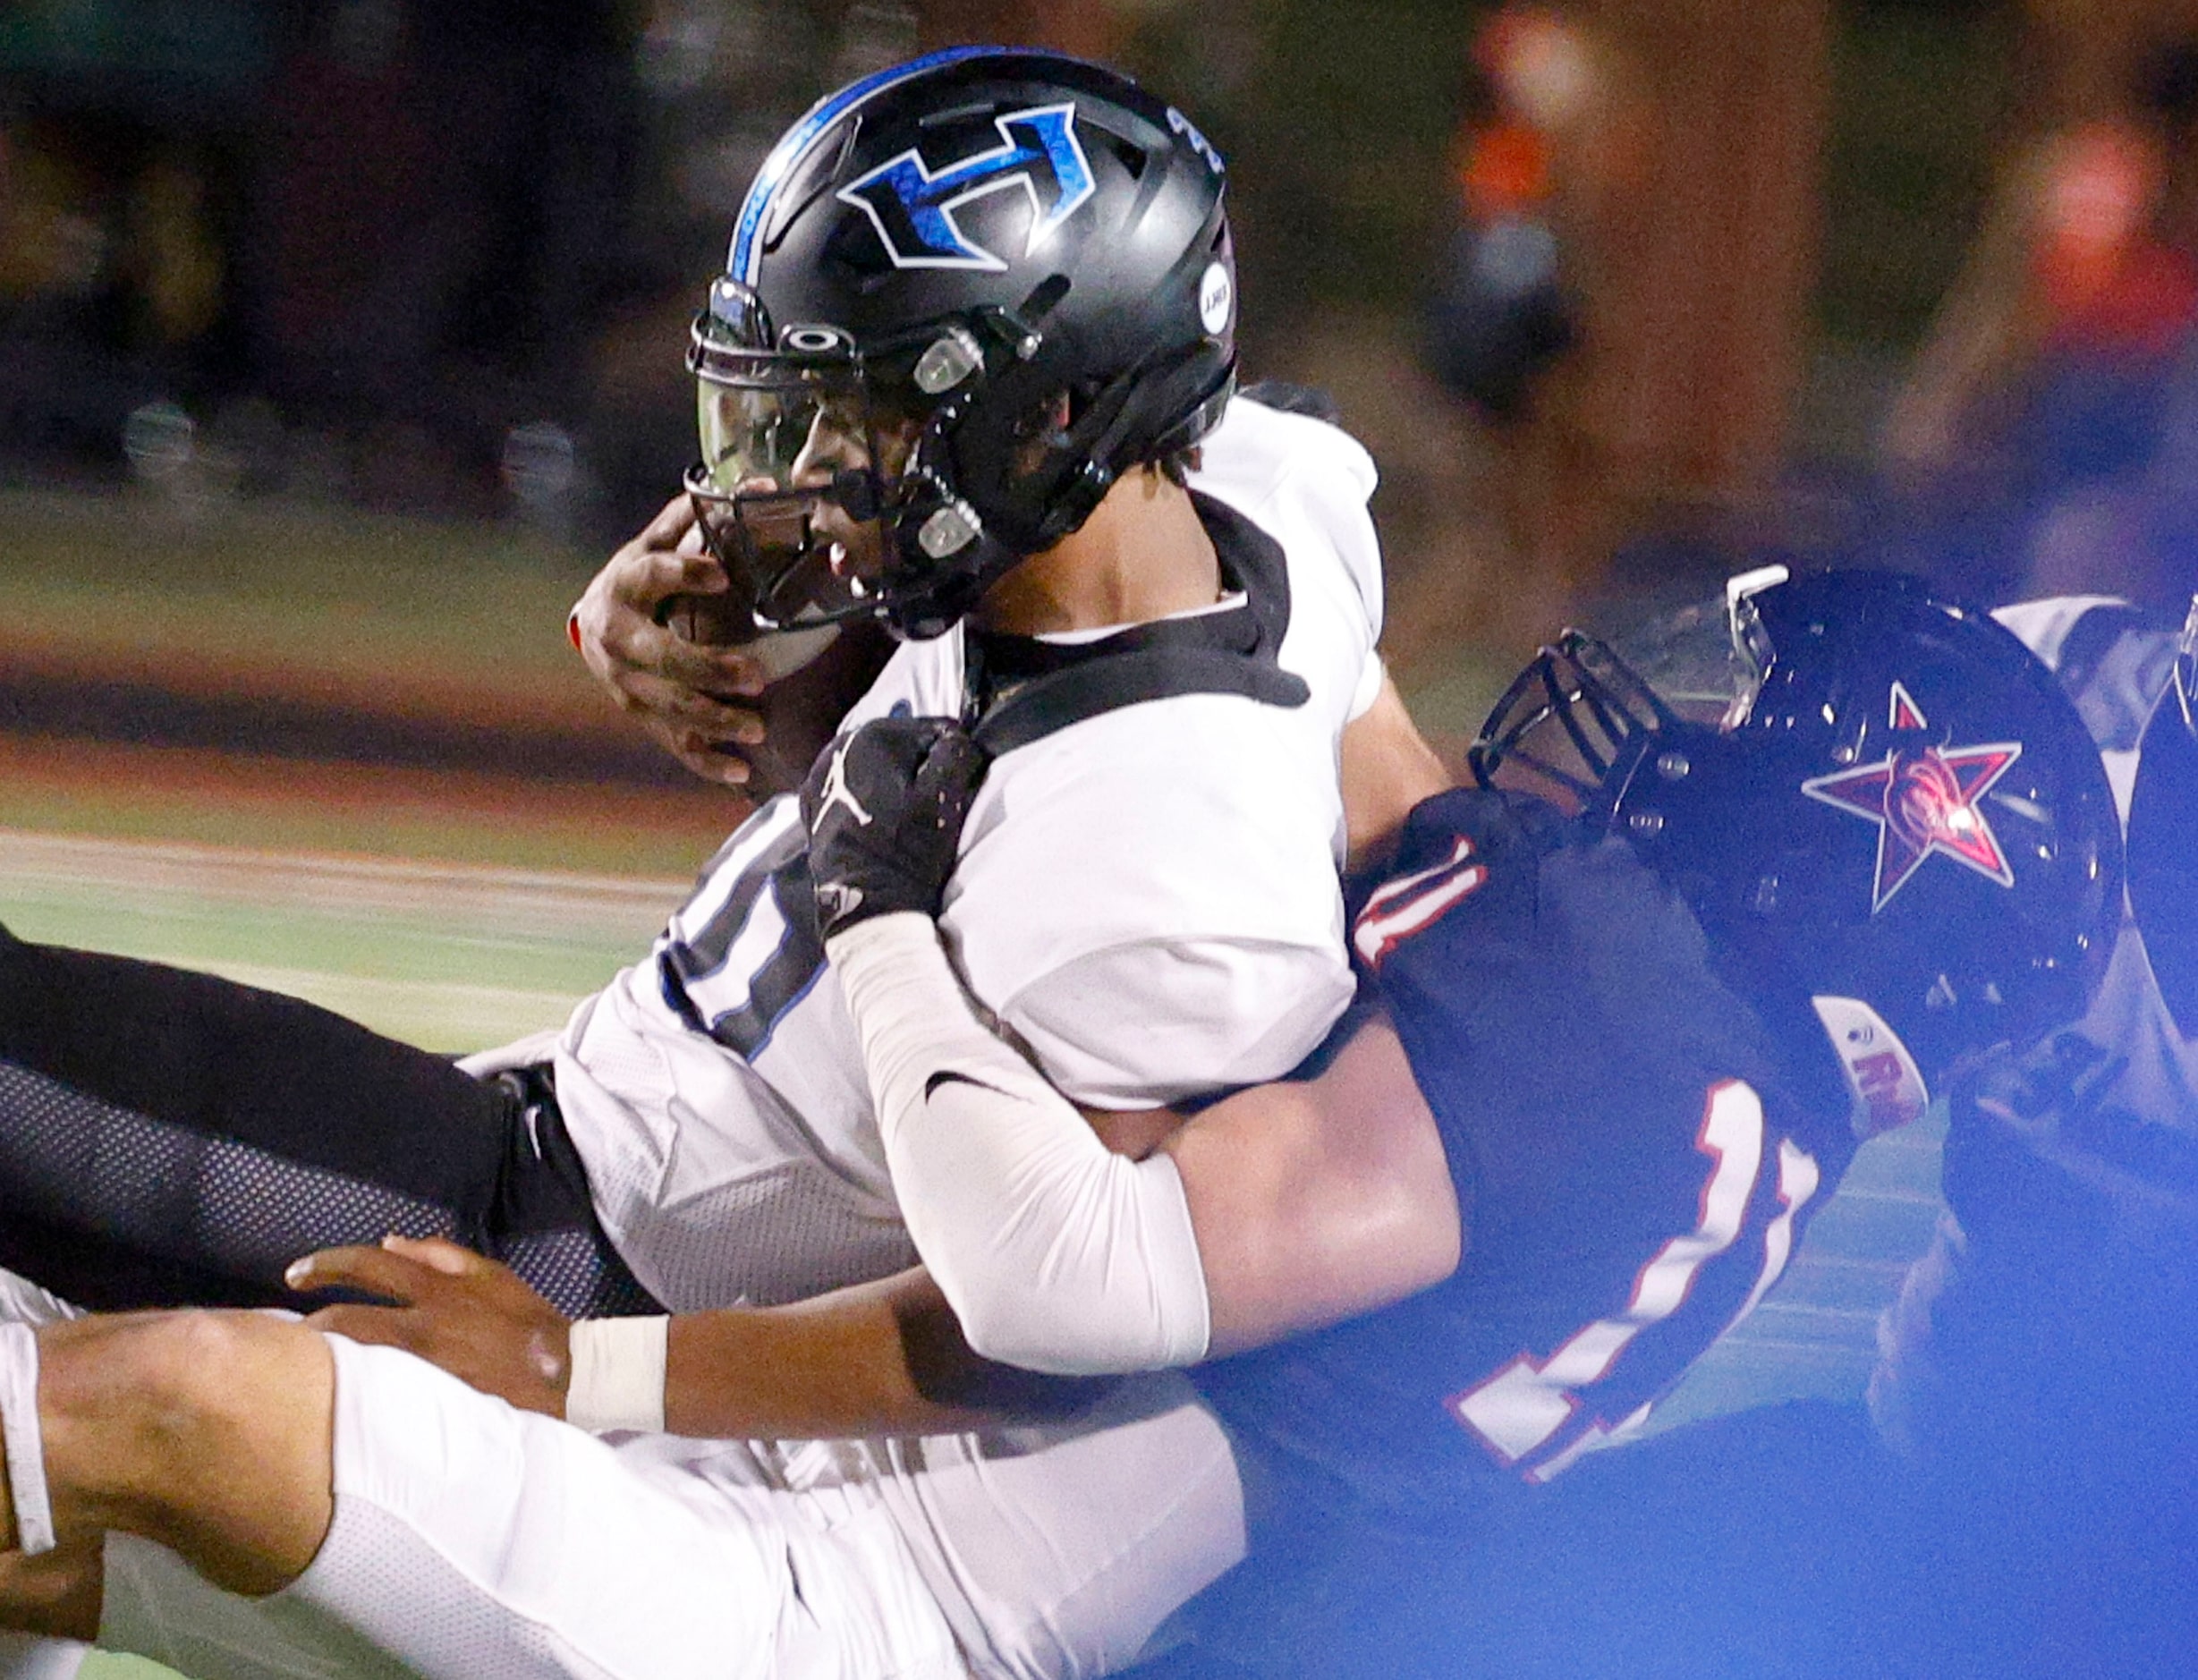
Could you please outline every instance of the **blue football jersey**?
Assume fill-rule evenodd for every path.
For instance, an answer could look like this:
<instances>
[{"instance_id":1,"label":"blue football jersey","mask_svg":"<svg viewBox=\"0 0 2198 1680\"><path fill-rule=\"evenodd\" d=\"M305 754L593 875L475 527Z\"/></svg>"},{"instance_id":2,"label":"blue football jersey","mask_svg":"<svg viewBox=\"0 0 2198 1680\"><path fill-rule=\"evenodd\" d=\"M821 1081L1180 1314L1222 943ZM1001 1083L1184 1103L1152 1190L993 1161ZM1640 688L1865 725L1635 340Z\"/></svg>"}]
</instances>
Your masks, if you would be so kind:
<instances>
[{"instance_id":1,"label":"blue football jersey","mask_svg":"<svg viewBox=\"0 0 2198 1680\"><path fill-rule=\"evenodd\" d=\"M1689 908L1619 840L1588 836L1543 806L1492 793L1457 789L1418 808L1395 864L1356 907L1353 939L1371 997L1393 1022L1440 1129L1467 1230L1464 1260L1446 1282L1372 1315L1201 1369L1199 1379L1261 1481L1282 1483L1294 1524L1310 1506L1439 1523L1506 1486L1547 1480L1584 1454L1639 1431L1655 1401L1769 1288L1856 1149L1848 1099L1825 1036L1797 997L1773 1020L1721 977Z\"/></svg>"}]
</instances>

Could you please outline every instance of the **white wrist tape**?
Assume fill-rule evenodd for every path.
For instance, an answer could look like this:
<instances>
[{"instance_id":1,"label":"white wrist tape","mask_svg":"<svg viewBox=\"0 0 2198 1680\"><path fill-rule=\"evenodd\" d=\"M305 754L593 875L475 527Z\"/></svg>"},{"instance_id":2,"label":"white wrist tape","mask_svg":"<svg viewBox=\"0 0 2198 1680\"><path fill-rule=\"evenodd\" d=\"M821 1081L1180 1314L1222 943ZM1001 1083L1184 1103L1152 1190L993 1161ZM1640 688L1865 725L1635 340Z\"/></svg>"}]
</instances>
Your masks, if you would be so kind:
<instances>
[{"instance_id":1,"label":"white wrist tape","mask_svg":"<svg viewBox=\"0 0 2198 1680\"><path fill-rule=\"evenodd\" d=\"M896 1193L917 1249L956 1312L972 1347L987 1357L1044 1372L1087 1375L1192 1363L1204 1355L1209 1340L1209 1296L1184 1192L1173 1160L1162 1153L1136 1163L1108 1150L1074 1108L977 1019L927 917L898 912L872 918L834 938L827 947L859 1031Z\"/></svg>"},{"instance_id":2,"label":"white wrist tape","mask_svg":"<svg viewBox=\"0 0 2198 1680\"><path fill-rule=\"evenodd\" d=\"M37 1401L38 1362L37 1339L29 1325L10 1321L0 1324L0 1441L4 1441L10 1498L13 1507L17 1549L28 1556L53 1550L55 1541Z\"/></svg>"},{"instance_id":3,"label":"white wrist tape","mask_svg":"<svg viewBox=\"0 0 2198 1680\"><path fill-rule=\"evenodd\" d=\"M575 1320L569 1328L571 1371L565 1406L566 1421L591 1432L624 1430L661 1432L664 1429L669 1317L661 1316Z\"/></svg>"}]
</instances>

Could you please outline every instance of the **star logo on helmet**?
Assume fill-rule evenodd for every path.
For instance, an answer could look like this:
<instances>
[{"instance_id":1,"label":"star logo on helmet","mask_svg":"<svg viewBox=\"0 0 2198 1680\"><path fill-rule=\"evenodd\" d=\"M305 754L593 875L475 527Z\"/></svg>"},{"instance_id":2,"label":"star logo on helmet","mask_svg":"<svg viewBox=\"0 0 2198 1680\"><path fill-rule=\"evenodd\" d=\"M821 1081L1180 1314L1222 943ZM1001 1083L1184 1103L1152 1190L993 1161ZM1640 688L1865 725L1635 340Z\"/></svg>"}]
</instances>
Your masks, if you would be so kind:
<instances>
[{"instance_id":1,"label":"star logo on helmet","mask_svg":"<svg viewBox=\"0 0 2198 1680\"><path fill-rule=\"evenodd\" d=\"M1871 912L1881 910L1933 853L1945 856L2007 888L2014 887L2014 871L1979 802L2022 754L2021 742L1963 747L1896 748L1879 762L1804 781L1801 791L1809 797L1873 823L1880 828ZM1897 681L1891 685L1888 723L1895 731L1919 731L1929 727L1922 710Z\"/></svg>"}]
</instances>

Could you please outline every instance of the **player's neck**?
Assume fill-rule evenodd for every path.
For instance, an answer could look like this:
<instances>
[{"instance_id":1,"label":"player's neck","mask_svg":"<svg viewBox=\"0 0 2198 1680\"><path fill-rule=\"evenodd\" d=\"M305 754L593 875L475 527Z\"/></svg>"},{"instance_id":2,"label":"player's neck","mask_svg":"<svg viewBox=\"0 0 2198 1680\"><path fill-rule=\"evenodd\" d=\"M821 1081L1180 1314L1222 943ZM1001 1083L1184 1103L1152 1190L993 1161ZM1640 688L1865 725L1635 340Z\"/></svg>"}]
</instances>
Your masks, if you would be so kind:
<instances>
[{"instance_id":1,"label":"player's neck","mask_svg":"<svg viewBox=\"0 0 2198 1680\"><path fill-rule=\"evenodd\" d=\"M1220 596L1219 560L1188 492L1157 471L1140 471L1118 481L1082 528L1049 549L1021 563L988 592L976 618L984 629L1022 635L1057 633L1145 622L1210 605Z\"/></svg>"}]
</instances>

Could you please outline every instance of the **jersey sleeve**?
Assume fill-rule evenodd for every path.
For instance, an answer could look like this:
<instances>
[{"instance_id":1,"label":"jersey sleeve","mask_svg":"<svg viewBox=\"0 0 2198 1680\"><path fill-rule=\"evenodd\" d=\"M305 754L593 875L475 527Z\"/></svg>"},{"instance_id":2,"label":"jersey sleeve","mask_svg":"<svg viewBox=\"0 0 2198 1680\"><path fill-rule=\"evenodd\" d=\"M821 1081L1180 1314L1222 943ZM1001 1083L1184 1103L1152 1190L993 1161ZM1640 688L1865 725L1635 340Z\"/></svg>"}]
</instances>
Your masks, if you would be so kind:
<instances>
[{"instance_id":1,"label":"jersey sleeve","mask_svg":"<svg viewBox=\"0 0 2198 1680\"><path fill-rule=\"evenodd\" d=\"M1184 938L1120 945L1084 955L1049 972L1007 1001L999 1012L1059 1089L1080 1106L1112 1111L1171 1106L1211 1090L1277 1079L1289 1073L1320 1039L1353 994L1349 977L1329 954L1305 946L1222 938Z\"/></svg>"},{"instance_id":2,"label":"jersey sleeve","mask_svg":"<svg viewBox=\"0 0 2198 1680\"><path fill-rule=\"evenodd\" d=\"M1373 459L1358 441L1337 427L1308 418L1285 415L1280 423L1289 430L1278 453L1279 471L1272 492L1295 501L1305 517L1331 541L1363 609L1371 644L1379 640L1384 623L1385 590L1379 538L1371 514L1370 501L1379 478Z\"/></svg>"},{"instance_id":3,"label":"jersey sleeve","mask_svg":"<svg viewBox=\"0 0 2198 1680\"><path fill-rule=\"evenodd\" d=\"M1191 695L1124 708L997 759L964 829L964 849L941 915L942 931L971 990L1031 1052L1044 1073L1075 1103L1113 1110L1164 1106L1228 1084L1281 1075L1312 1049L1354 989L1342 938L1342 899L1332 845L1341 815L1328 740L1303 714L1235 696Z\"/></svg>"}]
</instances>

